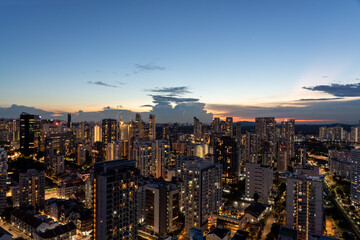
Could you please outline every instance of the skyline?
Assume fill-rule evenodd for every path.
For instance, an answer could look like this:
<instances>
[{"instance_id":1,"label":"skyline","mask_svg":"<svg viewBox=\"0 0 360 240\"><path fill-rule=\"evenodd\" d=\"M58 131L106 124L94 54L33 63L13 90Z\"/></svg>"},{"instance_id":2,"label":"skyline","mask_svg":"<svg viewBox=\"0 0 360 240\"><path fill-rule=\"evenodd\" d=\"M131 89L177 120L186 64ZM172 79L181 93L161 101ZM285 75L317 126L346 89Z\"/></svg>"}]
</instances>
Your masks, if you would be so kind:
<instances>
[{"instance_id":1,"label":"skyline","mask_svg":"<svg viewBox=\"0 0 360 240\"><path fill-rule=\"evenodd\" d=\"M0 97L0 115L13 104L33 107L54 113L54 118L61 113L100 112L107 108L153 113L165 122L172 122L172 117L184 121L195 113L201 113L204 118L210 118L211 112L216 117L232 116L237 120L248 120L263 116L274 116L278 118L293 118L298 121L356 123L360 117L360 63L358 43L360 39L359 25L360 19L360 1L308 1L289 2L282 0L274 4L264 1L229 1L225 4L214 1L187 1L175 2L159 1L145 2L139 1L125 2L111 1L105 4L94 1L33 1L1 1L0 20L5 23L0 28L2 37L0 51L0 77L2 85Z\"/></svg>"}]
</instances>

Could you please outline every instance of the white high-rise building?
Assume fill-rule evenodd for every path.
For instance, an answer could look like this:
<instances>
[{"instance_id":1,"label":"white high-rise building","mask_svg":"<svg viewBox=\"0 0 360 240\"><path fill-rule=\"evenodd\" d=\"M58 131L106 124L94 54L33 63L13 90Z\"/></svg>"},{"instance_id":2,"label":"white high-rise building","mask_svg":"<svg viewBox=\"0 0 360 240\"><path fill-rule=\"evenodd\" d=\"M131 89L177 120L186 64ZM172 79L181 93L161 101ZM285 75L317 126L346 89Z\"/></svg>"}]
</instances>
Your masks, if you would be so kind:
<instances>
[{"instance_id":1,"label":"white high-rise building","mask_svg":"<svg viewBox=\"0 0 360 240\"><path fill-rule=\"evenodd\" d=\"M189 236L191 228L206 229L208 221L209 214L218 210L222 204L222 167L220 164L216 164L199 159L193 161L187 162L184 172L185 191L184 195L185 197L184 201L185 209L185 233Z\"/></svg>"},{"instance_id":2,"label":"white high-rise building","mask_svg":"<svg viewBox=\"0 0 360 240\"><path fill-rule=\"evenodd\" d=\"M252 201L257 194L259 202L263 203L268 204L269 198L270 193L273 185L273 168L269 166L256 163L247 162L245 165L246 171L245 197Z\"/></svg>"}]
</instances>

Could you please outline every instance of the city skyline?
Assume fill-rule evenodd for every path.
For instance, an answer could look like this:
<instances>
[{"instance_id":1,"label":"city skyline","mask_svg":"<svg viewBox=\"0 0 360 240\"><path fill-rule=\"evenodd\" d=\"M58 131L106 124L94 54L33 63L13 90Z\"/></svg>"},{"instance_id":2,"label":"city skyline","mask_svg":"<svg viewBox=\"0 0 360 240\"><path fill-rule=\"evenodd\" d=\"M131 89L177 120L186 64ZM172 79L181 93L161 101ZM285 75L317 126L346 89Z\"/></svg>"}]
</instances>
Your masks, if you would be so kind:
<instances>
[{"instance_id":1,"label":"city skyline","mask_svg":"<svg viewBox=\"0 0 360 240\"><path fill-rule=\"evenodd\" d=\"M150 2L125 2L111 1L105 4L94 1L38 1L1 1L0 20L6 23L1 28L3 45L0 58L0 78L3 85L0 97L0 117L10 117L13 104L37 108L48 112L54 118L66 119L66 113L96 115L104 116L103 109L117 109L156 114L160 122L190 122L193 115L209 123L213 117L233 116L235 121L254 121L254 117L273 116L280 119L293 118L300 122L310 123L323 122L357 123L360 118L359 104L360 100L359 43L360 37L358 29L360 5L356 0L343 2L333 1L303 1L295 2L279 1L275 4L264 1L229 1L225 4L214 1L183 1L179 3L162 1Z\"/></svg>"}]
</instances>

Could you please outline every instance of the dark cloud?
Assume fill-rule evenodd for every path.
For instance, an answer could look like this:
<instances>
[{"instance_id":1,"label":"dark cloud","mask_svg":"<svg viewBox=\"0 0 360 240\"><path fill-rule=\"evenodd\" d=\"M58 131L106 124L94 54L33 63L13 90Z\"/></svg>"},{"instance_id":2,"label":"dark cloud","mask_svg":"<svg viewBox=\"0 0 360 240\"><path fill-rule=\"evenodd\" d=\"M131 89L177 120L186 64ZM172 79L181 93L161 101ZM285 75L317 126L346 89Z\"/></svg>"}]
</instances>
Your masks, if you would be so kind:
<instances>
[{"instance_id":1,"label":"dark cloud","mask_svg":"<svg viewBox=\"0 0 360 240\"><path fill-rule=\"evenodd\" d=\"M189 88L185 86L181 86L179 87L167 87L151 89L145 90L145 91L149 92L160 93L164 93L171 96L179 96L184 94L191 93L189 90Z\"/></svg>"},{"instance_id":2,"label":"dark cloud","mask_svg":"<svg viewBox=\"0 0 360 240\"><path fill-rule=\"evenodd\" d=\"M324 85L320 85L312 87L302 87L305 89L313 91L319 91L323 92L339 97L359 97L360 95L360 83L356 83L352 84L338 84Z\"/></svg>"},{"instance_id":3,"label":"dark cloud","mask_svg":"<svg viewBox=\"0 0 360 240\"><path fill-rule=\"evenodd\" d=\"M118 86L113 85L106 83L105 83L101 81L97 81L95 82L91 81L86 82L89 84L101 86L110 87L117 88Z\"/></svg>"},{"instance_id":4,"label":"dark cloud","mask_svg":"<svg viewBox=\"0 0 360 240\"><path fill-rule=\"evenodd\" d=\"M139 107L155 107L152 105L147 104L146 105L142 105Z\"/></svg>"},{"instance_id":5,"label":"dark cloud","mask_svg":"<svg viewBox=\"0 0 360 240\"><path fill-rule=\"evenodd\" d=\"M153 103L160 103L164 102L171 103L177 103L192 102L196 102L200 100L196 98L188 98L176 97L170 96L154 95L150 95L153 99Z\"/></svg>"},{"instance_id":6,"label":"dark cloud","mask_svg":"<svg viewBox=\"0 0 360 240\"><path fill-rule=\"evenodd\" d=\"M135 64L135 68L138 70L133 73L138 73L138 71L149 71L160 70L164 70L167 68L160 66L149 63L147 64Z\"/></svg>"},{"instance_id":7,"label":"dark cloud","mask_svg":"<svg viewBox=\"0 0 360 240\"><path fill-rule=\"evenodd\" d=\"M336 98L325 98L311 99L301 99L298 101L325 101L336 100L343 99L345 98L338 97Z\"/></svg>"}]
</instances>

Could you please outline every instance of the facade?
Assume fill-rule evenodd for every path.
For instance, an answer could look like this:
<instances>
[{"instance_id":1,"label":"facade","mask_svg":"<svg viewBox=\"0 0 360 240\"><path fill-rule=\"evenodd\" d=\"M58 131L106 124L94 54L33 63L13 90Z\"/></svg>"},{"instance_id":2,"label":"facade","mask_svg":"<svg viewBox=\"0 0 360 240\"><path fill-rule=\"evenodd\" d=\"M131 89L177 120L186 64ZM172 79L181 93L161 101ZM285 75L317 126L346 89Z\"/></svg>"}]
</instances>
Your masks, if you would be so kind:
<instances>
[{"instance_id":1,"label":"facade","mask_svg":"<svg viewBox=\"0 0 360 240\"><path fill-rule=\"evenodd\" d=\"M93 189L94 209L94 224L93 233L94 239L137 239L137 206L137 195L139 172L135 165L135 161L125 160L116 160L112 161L100 162L94 164L94 185Z\"/></svg>"},{"instance_id":2,"label":"facade","mask_svg":"<svg viewBox=\"0 0 360 240\"><path fill-rule=\"evenodd\" d=\"M26 155L30 155L35 153L35 150L38 146L38 139L40 135L40 116L36 115L31 115L26 113L22 113L20 116L20 149L22 154Z\"/></svg>"},{"instance_id":3,"label":"facade","mask_svg":"<svg viewBox=\"0 0 360 240\"><path fill-rule=\"evenodd\" d=\"M360 204L360 149L352 149L351 154L351 198L352 202L356 204Z\"/></svg>"},{"instance_id":4,"label":"facade","mask_svg":"<svg viewBox=\"0 0 360 240\"><path fill-rule=\"evenodd\" d=\"M174 185L169 182L163 181L159 183L149 184L144 186L145 192L145 222L146 226L159 235L167 234L176 224L179 215L180 197L179 189Z\"/></svg>"},{"instance_id":5,"label":"facade","mask_svg":"<svg viewBox=\"0 0 360 240\"><path fill-rule=\"evenodd\" d=\"M328 159L330 171L333 175L339 176L344 178L350 181L351 175L351 152L352 151L343 149L344 150L329 150L328 153Z\"/></svg>"},{"instance_id":6,"label":"facade","mask_svg":"<svg viewBox=\"0 0 360 240\"><path fill-rule=\"evenodd\" d=\"M287 119L281 122L281 138L286 144L287 149L289 153L289 159L293 158L295 155L295 149L294 145L295 137L295 120L293 119Z\"/></svg>"},{"instance_id":7,"label":"facade","mask_svg":"<svg viewBox=\"0 0 360 240\"><path fill-rule=\"evenodd\" d=\"M118 138L118 125L117 120L113 119L103 119L102 122L102 152L103 160L105 160L108 146L108 143L112 143L117 142Z\"/></svg>"},{"instance_id":8,"label":"facade","mask_svg":"<svg viewBox=\"0 0 360 240\"><path fill-rule=\"evenodd\" d=\"M202 125L198 118L194 117L194 135L195 139L201 139L202 135Z\"/></svg>"},{"instance_id":9,"label":"facade","mask_svg":"<svg viewBox=\"0 0 360 240\"><path fill-rule=\"evenodd\" d=\"M269 200L270 193L273 185L273 169L272 167L256 163L251 163L247 162L245 165L246 171L245 195L249 199L254 200L256 194L259 202L267 204Z\"/></svg>"},{"instance_id":10,"label":"facade","mask_svg":"<svg viewBox=\"0 0 360 240\"><path fill-rule=\"evenodd\" d=\"M259 143L259 148L261 155L270 153L270 158L271 159L267 158L267 162L263 162L263 164L270 165L271 167L273 163L273 159L275 156L276 138L275 134L276 126L276 122L274 117L261 117L255 119L255 130L258 137Z\"/></svg>"},{"instance_id":11,"label":"facade","mask_svg":"<svg viewBox=\"0 0 360 240\"><path fill-rule=\"evenodd\" d=\"M187 236L189 236L191 228L195 228L206 229L208 221L209 214L218 210L222 204L222 166L219 164L214 164L201 159L192 161L186 163L184 175L185 189L185 198L184 202L185 208L185 232Z\"/></svg>"},{"instance_id":12,"label":"facade","mask_svg":"<svg viewBox=\"0 0 360 240\"><path fill-rule=\"evenodd\" d=\"M20 198L20 206L29 206L40 207L44 205L45 197L45 173L44 171L38 172L38 171L34 169L30 169L25 173L20 173L19 176Z\"/></svg>"},{"instance_id":13,"label":"facade","mask_svg":"<svg viewBox=\"0 0 360 240\"><path fill-rule=\"evenodd\" d=\"M149 130L148 134L149 138L150 141L155 140L156 140L156 116L154 114L150 114L149 117Z\"/></svg>"},{"instance_id":14,"label":"facade","mask_svg":"<svg viewBox=\"0 0 360 240\"><path fill-rule=\"evenodd\" d=\"M231 136L224 136L219 138L215 138L214 149L214 154L216 163L222 164L223 168L223 182L226 183L232 184L236 183L240 174L240 160L237 145L237 139Z\"/></svg>"},{"instance_id":15,"label":"facade","mask_svg":"<svg viewBox=\"0 0 360 240\"><path fill-rule=\"evenodd\" d=\"M0 212L1 214L6 207L7 207L6 192L7 188L6 183L7 177L8 163L8 159L7 152L2 148L0 148Z\"/></svg>"},{"instance_id":16,"label":"facade","mask_svg":"<svg viewBox=\"0 0 360 240\"><path fill-rule=\"evenodd\" d=\"M324 218L323 205L323 188L324 176L316 176L318 177L301 175L294 173L287 178L286 187L286 227L298 229L299 239L307 239L309 233L323 234L323 222Z\"/></svg>"}]
</instances>

